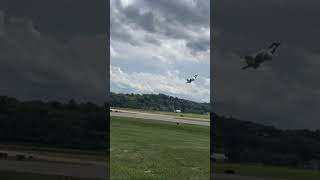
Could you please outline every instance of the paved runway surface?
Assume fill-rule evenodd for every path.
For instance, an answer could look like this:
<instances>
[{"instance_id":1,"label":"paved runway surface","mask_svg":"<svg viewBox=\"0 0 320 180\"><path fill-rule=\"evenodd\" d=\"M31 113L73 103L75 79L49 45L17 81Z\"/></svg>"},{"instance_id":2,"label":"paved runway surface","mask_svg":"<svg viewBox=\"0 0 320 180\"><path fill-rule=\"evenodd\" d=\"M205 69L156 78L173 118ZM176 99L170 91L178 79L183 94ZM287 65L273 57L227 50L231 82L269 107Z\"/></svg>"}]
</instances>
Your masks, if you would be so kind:
<instances>
[{"instance_id":1,"label":"paved runway surface","mask_svg":"<svg viewBox=\"0 0 320 180\"><path fill-rule=\"evenodd\" d=\"M74 159L69 158L53 156L45 155L41 155L34 153L25 152L10 150L0 150L0 153L5 153L9 156L13 157L19 154L23 155L27 158L31 156L33 160L42 161L46 161L64 163L74 164L99 165L105 165L106 163L106 162L102 160L100 161L95 161L79 159L72 158Z\"/></svg>"},{"instance_id":2,"label":"paved runway surface","mask_svg":"<svg viewBox=\"0 0 320 180\"><path fill-rule=\"evenodd\" d=\"M244 176L236 175L220 174L215 174L212 176L214 177L210 179L213 180L285 180L287 179L273 178L269 178L253 177Z\"/></svg>"},{"instance_id":3,"label":"paved runway surface","mask_svg":"<svg viewBox=\"0 0 320 180\"><path fill-rule=\"evenodd\" d=\"M8 158L0 160L0 170L3 171L19 172L24 173L31 173L47 175L52 175L72 177L83 178L102 179L106 179L108 171L108 166L106 161L93 161L78 159L73 159L61 157L57 157L45 155L41 155L34 153L24 152L9 150L0 150L0 153L8 155ZM23 155L27 159L21 160L15 160L16 155ZM32 159L28 158L32 155Z\"/></svg>"},{"instance_id":4,"label":"paved runway surface","mask_svg":"<svg viewBox=\"0 0 320 180\"><path fill-rule=\"evenodd\" d=\"M0 170L5 171L17 172L26 173L32 173L46 175L52 175L72 177L83 178L101 179L105 179L108 177L107 170L108 166L98 165L73 164L62 163L48 162L25 161L7 160L0 160Z\"/></svg>"},{"instance_id":5,"label":"paved runway surface","mask_svg":"<svg viewBox=\"0 0 320 180\"><path fill-rule=\"evenodd\" d=\"M143 119L154 120L166 121L173 122L191 124L202 125L206 126L210 126L210 121L207 119L203 119L184 117L179 117L167 115L160 114L156 114L137 112L121 110L116 110L120 112L110 112L110 116L126 117L133 118Z\"/></svg>"}]
</instances>

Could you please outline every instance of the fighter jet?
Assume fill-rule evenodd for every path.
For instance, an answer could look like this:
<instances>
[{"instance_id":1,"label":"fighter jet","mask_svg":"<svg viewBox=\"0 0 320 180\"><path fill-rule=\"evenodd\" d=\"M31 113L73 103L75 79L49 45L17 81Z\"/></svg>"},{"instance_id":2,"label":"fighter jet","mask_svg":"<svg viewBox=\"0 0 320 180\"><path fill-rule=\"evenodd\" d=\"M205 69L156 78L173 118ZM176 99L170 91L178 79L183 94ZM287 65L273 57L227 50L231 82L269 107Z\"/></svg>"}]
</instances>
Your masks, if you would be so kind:
<instances>
[{"instance_id":1,"label":"fighter jet","mask_svg":"<svg viewBox=\"0 0 320 180\"><path fill-rule=\"evenodd\" d=\"M251 67L255 69L257 69L263 62L267 61L271 61L276 50L280 45L280 43L278 42L274 42L267 48L269 49L264 49L253 55L250 55L242 57L240 58L244 58L247 64L247 65L241 68L243 70L248 68Z\"/></svg>"},{"instance_id":2,"label":"fighter jet","mask_svg":"<svg viewBox=\"0 0 320 180\"><path fill-rule=\"evenodd\" d=\"M191 79L186 79L186 84L189 83L190 83L196 80L196 79L198 75L194 75L194 77L189 78Z\"/></svg>"}]
</instances>

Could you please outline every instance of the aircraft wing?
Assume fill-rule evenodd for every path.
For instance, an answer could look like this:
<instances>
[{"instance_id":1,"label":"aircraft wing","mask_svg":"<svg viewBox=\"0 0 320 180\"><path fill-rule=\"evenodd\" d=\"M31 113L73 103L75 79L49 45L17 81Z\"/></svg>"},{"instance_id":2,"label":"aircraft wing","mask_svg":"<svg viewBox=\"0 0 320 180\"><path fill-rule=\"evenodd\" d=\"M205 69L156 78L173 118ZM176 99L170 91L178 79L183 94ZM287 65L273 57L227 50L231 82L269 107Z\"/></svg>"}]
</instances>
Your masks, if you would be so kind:
<instances>
[{"instance_id":1,"label":"aircraft wing","mask_svg":"<svg viewBox=\"0 0 320 180\"><path fill-rule=\"evenodd\" d=\"M240 69L244 70L252 66L250 65L248 65L243 67Z\"/></svg>"}]
</instances>

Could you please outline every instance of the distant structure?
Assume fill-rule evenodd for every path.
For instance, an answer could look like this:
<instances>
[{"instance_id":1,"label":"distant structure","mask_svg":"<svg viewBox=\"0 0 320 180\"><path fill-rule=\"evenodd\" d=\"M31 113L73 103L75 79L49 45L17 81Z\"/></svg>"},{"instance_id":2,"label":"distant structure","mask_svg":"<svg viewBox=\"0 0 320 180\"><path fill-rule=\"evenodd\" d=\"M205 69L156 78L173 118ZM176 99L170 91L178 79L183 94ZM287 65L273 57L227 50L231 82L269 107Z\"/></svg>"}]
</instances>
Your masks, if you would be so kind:
<instances>
[{"instance_id":1,"label":"distant structure","mask_svg":"<svg viewBox=\"0 0 320 180\"><path fill-rule=\"evenodd\" d=\"M212 156L209 158L215 162L218 162L216 161L220 162L224 162L228 160L228 158L224 155L226 154L218 153L214 153L210 155Z\"/></svg>"},{"instance_id":2,"label":"distant structure","mask_svg":"<svg viewBox=\"0 0 320 180\"><path fill-rule=\"evenodd\" d=\"M320 170L320 160L311 160L303 164L303 168L311 170L318 171Z\"/></svg>"},{"instance_id":3,"label":"distant structure","mask_svg":"<svg viewBox=\"0 0 320 180\"><path fill-rule=\"evenodd\" d=\"M181 110L176 110L173 112L177 113L181 113Z\"/></svg>"}]
</instances>

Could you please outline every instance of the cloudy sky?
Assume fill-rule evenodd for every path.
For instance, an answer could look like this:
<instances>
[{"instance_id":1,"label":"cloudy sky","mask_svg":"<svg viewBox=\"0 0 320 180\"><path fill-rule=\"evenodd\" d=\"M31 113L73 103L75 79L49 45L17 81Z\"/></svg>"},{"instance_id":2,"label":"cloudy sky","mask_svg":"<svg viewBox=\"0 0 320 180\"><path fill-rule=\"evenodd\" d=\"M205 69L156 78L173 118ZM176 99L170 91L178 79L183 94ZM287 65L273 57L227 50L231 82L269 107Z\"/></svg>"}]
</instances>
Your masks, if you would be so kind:
<instances>
[{"instance_id":1,"label":"cloudy sky","mask_svg":"<svg viewBox=\"0 0 320 180\"><path fill-rule=\"evenodd\" d=\"M249 0L214 0L213 10L214 49L214 54L212 67L214 82L212 92L215 98L215 111L242 119L284 128L303 128L320 129L320 84L320 35L320 26L318 22L320 2L316 0L301 1L297 0L263 0L259 1ZM276 54L273 61L265 64L261 69L241 71L240 68L245 65L238 57L269 46L274 41L281 41L281 45Z\"/></svg>"},{"instance_id":2,"label":"cloudy sky","mask_svg":"<svg viewBox=\"0 0 320 180\"><path fill-rule=\"evenodd\" d=\"M84 101L104 102L106 96L108 75L107 70L109 66L107 57L108 23L107 8L105 1L97 0L59 0L55 1L49 0L25 0L27 1L13 0L8 1L2 0L0 4L0 57L1 61L0 72L0 95L11 96L21 99L64 100L68 100L72 98Z\"/></svg>"},{"instance_id":3,"label":"cloudy sky","mask_svg":"<svg viewBox=\"0 0 320 180\"><path fill-rule=\"evenodd\" d=\"M111 37L110 41L111 65L110 79L111 83L111 91L121 93L161 93L200 102L209 102L210 88L210 13L210 0L115 0L111 0L111 25L110 29ZM199 73L199 79L193 84L185 84L185 79L194 75Z\"/></svg>"},{"instance_id":4,"label":"cloudy sky","mask_svg":"<svg viewBox=\"0 0 320 180\"><path fill-rule=\"evenodd\" d=\"M320 2L316 0L301 1L295 0L265 0L261 1L247 0L216 0L211 2L213 6L212 12L214 56L211 65L214 76L212 90L216 111L244 119L285 128L320 128L319 112L320 102L320 48L320 26L318 22ZM108 31L105 0L71 0L67 1L37 0L22 1L18 0L2 0L0 4L0 57L1 61L0 72L0 95L6 95L29 99L66 99L73 98L102 101L106 94L108 76L107 71L107 31ZM198 101L209 101L209 81L210 63L209 56L210 18L209 1L155 0L117 1L111 0L111 43L111 90L118 92L149 93L162 93ZM272 41L281 41L282 43L273 61L265 64L258 70L239 71L243 64L238 57L268 46ZM183 79L197 73L200 75L197 83L186 86Z\"/></svg>"}]
</instances>

